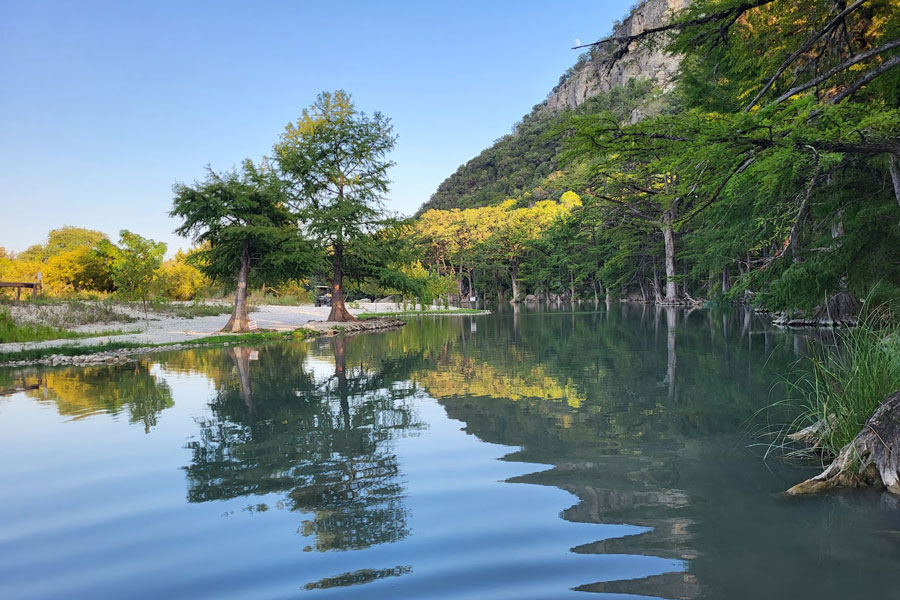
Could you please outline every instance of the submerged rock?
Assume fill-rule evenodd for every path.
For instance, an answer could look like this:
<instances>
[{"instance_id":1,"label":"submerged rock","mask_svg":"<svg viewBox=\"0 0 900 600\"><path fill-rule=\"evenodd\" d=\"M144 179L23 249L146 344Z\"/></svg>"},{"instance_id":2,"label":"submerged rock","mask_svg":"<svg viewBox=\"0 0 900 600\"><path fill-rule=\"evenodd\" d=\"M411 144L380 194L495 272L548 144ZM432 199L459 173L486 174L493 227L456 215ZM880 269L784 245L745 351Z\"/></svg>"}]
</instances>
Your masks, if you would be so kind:
<instances>
[{"instance_id":1,"label":"submerged rock","mask_svg":"<svg viewBox=\"0 0 900 600\"><path fill-rule=\"evenodd\" d=\"M897 391L882 402L851 443L846 445L827 469L820 474L794 486L788 490L788 494L797 495L816 493L839 487L885 487L891 493L900 495L900 391Z\"/></svg>"}]
</instances>

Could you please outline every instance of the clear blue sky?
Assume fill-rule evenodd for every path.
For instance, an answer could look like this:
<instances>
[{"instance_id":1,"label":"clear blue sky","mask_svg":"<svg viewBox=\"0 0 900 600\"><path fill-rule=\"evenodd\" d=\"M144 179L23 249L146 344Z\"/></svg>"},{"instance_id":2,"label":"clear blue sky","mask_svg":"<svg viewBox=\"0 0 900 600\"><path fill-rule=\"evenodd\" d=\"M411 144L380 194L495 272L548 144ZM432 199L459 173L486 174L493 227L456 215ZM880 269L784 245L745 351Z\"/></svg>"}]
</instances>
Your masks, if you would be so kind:
<instances>
[{"instance_id":1,"label":"clear blue sky","mask_svg":"<svg viewBox=\"0 0 900 600\"><path fill-rule=\"evenodd\" d=\"M220 170L268 154L282 129L323 90L347 89L363 111L380 110L392 119L399 138L389 208L412 214L447 175L502 135L549 92L565 69L575 62L574 40L591 41L609 32L613 20L623 18L633 0L393 2L64 1L0 0L0 245L17 252L43 240L49 230L66 224L99 229L116 239L121 228L167 242L172 250L189 244L171 233L177 224L168 217L172 183L202 178L205 164Z\"/></svg>"}]
</instances>

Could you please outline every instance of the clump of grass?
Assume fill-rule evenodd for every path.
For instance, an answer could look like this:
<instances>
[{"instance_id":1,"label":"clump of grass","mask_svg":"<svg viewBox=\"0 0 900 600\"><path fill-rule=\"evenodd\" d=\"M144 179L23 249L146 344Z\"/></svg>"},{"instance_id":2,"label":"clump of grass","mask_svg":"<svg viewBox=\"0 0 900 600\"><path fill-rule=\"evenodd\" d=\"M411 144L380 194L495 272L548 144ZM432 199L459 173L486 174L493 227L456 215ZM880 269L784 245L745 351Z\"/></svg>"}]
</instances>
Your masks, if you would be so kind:
<instances>
[{"instance_id":1,"label":"clump of grass","mask_svg":"<svg viewBox=\"0 0 900 600\"><path fill-rule=\"evenodd\" d=\"M151 312L163 314L180 318L191 319L196 317L213 316L217 316L232 313L233 307L225 304L211 303L193 302L189 304L175 302L155 301L150 308Z\"/></svg>"},{"instance_id":2,"label":"clump of grass","mask_svg":"<svg viewBox=\"0 0 900 600\"><path fill-rule=\"evenodd\" d=\"M800 414L790 428L796 432L807 430L818 447L827 454L835 455L847 444L853 440L879 405L886 397L900 388L900 323L894 320L886 323L883 311L867 315L858 327L836 331L834 342L814 346L808 359L810 368L792 384L799 397Z\"/></svg>"},{"instance_id":3,"label":"clump of grass","mask_svg":"<svg viewBox=\"0 0 900 600\"><path fill-rule=\"evenodd\" d=\"M15 321L7 310L0 310L0 343L19 342L30 342L81 337L81 334L45 324L33 323L20 323Z\"/></svg>"}]
</instances>

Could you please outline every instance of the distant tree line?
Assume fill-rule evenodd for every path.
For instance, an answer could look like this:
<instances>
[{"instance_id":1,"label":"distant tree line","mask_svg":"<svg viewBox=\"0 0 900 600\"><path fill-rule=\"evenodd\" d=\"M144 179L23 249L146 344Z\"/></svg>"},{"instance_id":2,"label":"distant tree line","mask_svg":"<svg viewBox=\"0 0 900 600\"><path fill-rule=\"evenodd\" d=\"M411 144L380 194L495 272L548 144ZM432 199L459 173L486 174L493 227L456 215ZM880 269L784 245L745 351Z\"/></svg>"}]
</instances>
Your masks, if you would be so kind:
<instances>
[{"instance_id":1,"label":"distant tree line","mask_svg":"<svg viewBox=\"0 0 900 600\"><path fill-rule=\"evenodd\" d=\"M146 300L158 297L174 300L189 300L208 287L210 283L200 270L189 262L190 255L179 250L172 259L164 260L166 245L123 230L117 243L112 242L105 233L77 227L67 226L50 231L46 243L34 245L19 254L0 249L0 281L36 282L40 274L44 294L51 297L70 297L97 298L112 294L127 299Z\"/></svg>"}]
</instances>

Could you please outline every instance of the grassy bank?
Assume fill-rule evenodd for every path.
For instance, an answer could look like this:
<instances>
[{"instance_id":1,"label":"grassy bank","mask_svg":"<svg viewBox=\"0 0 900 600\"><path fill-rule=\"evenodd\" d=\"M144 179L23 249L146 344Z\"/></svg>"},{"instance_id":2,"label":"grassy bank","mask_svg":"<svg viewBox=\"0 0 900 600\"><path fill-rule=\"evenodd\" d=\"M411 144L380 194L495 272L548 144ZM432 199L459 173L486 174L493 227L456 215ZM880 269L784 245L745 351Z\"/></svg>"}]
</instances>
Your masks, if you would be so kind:
<instances>
[{"instance_id":1,"label":"grassy bank","mask_svg":"<svg viewBox=\"0 0 900 600\"><path fill-rule=\"evenodd\" d=\"M868 319L860 327L836 331L835 342L814 348L809 360L810 368L793 383L799 402L801 413L789 429L796 432L811 428L815 431L813 439L828 454L835 455L858 434L874 411L888 395L900 389L900 325L896 321L886 326L879 326L875 319Z\"/></svg>"},{"instance_id":2,"label":"grassy bank","mask_svg":"<svg viewBox=\"0 0 900 600\"><path fill-rule=\"evenodd\" d=\"M157 344L145 344L133 342L109 342L101 344L84 346L74 346L70 345L30 349L14 352L0 353L0 364L7 362L27 360L32 361L55 355L70 356L79 356L118 350L132 350L151 349L176 345L187 346L211 346L234 343L256 343L274 341L301 340L319 336L322 333L309 329L302 328L291 331L283 332L265 331L241 334L219 334L178 342L169 342Z\"/></svg>"},{"instance_id":3,"label":"grassy bank","mask_svg":"<svg viewBox=\"0 0 900 600\"><path fill-rule=\"evenodd\" d=\"M462 309L442 309L420 310L411 310L387 312L365 312L355 315L360 318L385 317L393 317L397 318L407 316L438 315L475 315L490 314L490 311L477 309L460 308Z\"/></svg>"},{"instance_id":4,"label":"grassy bank","mask_svg":"<svg viewBox=\"0 0 900 600\"><path fill-rule=\"evenodd\" d=\"M21 323L15 322L9 312L0 308L0 343L16 343L33 342L63 339L72 339L127 334L133 331L115 330L100 332L77 332L52 325L26 322Z\"/></svg>"}]
</instances>

